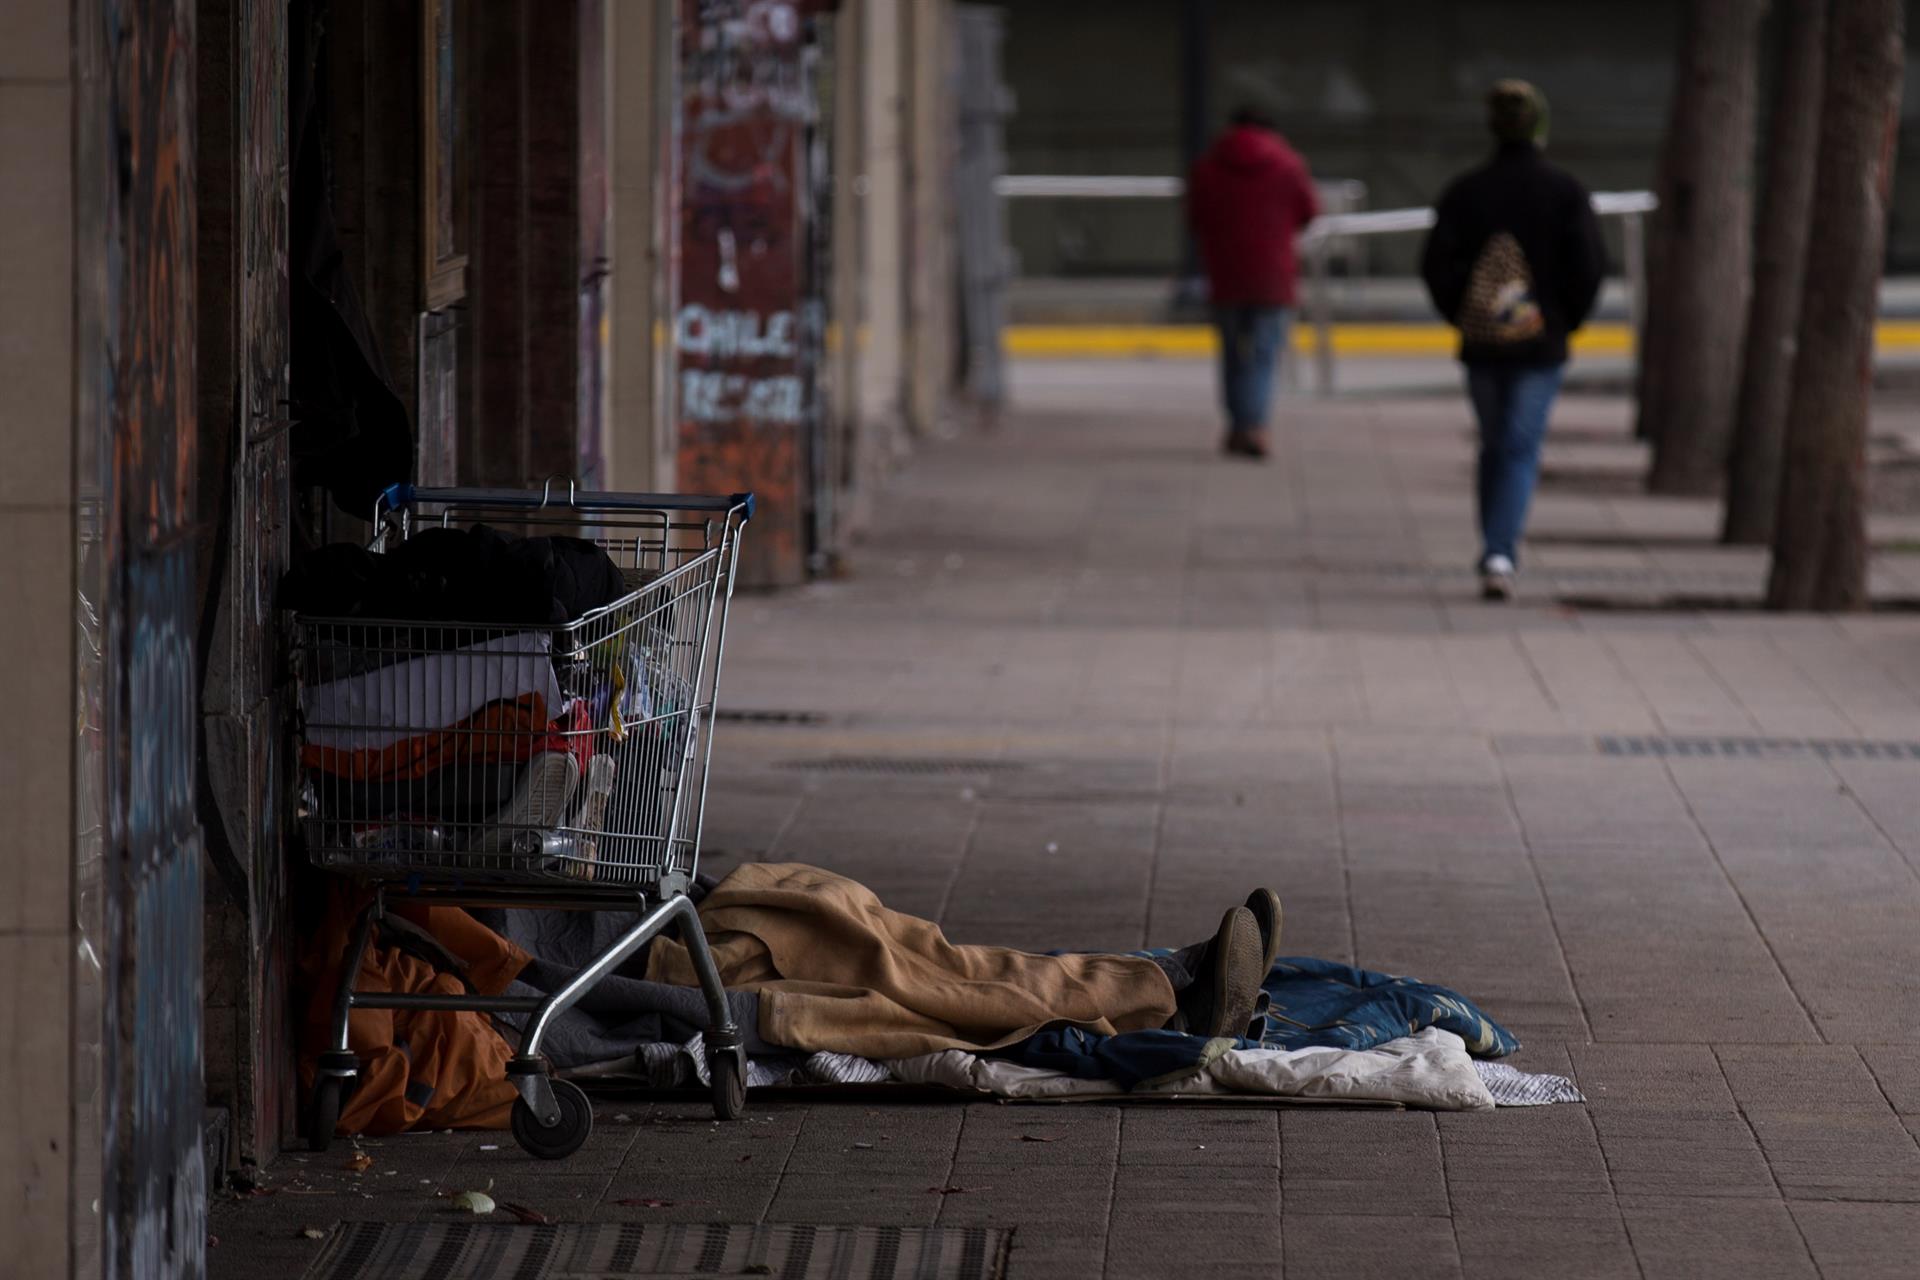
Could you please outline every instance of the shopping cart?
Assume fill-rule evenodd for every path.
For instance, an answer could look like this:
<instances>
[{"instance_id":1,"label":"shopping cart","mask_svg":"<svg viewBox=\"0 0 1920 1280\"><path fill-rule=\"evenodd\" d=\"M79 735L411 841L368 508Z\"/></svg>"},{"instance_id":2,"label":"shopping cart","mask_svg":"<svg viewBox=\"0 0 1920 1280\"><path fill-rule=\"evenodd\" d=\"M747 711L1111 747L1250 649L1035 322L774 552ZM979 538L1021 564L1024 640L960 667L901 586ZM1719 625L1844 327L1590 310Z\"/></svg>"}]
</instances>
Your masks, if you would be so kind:
<instances>
[{"instance_id":1,"label":"shopping cart","mask_svg":"<svg viewBox=\"0 0 1920 1280\"><path fill-rule=\"evenodd\" d=\"M578 1085L555 1078L540 1046L554 1019L669 925L690 952L710 1016L704 1039L716 1117L736 1119L744 1109L747 1060L689 893L699 848L714 705L740 536L753 508L752 494L715 497L567 492L394 487L375 508L375 552L427 530L469 523L588 538L610 554L625 580L625 596L556 626L293 616L291 649L298 692L296 730L302 763L301 824L313 864L366 882L372 897L355 924L307 1117L311 1148L325 1151L360 1067L347 1038L352 1009L454 1010L527 1015L518 1050L506 1069L519 1094L510 1114L514 1137L532 1155L559 1159L578 1149L591 1131L592 1107ZM357 992L354 979L375 928L407 933L388 913L390 899L439 905L639 912L639 920L559 990L544 998Z\"/></svg>"}]
</instances>

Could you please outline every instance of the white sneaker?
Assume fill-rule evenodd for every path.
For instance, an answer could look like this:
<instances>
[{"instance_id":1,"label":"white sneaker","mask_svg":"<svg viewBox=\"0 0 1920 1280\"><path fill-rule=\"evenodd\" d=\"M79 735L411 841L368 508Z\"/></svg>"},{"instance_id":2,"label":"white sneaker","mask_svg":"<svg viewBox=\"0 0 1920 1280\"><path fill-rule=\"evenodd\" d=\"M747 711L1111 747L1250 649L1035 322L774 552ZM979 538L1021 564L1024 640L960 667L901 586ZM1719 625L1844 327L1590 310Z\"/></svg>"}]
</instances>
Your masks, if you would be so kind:
<instances>
[{"instance_id":1,"label":"white sneaker","mask_svg":"<svg viewBox=\"0 0 1920 1280\"><path fill-rule=\"evenodd\" d=\"M1488 557L1483 561L1480 573L1482 599L1490 601L1510 601L1513 595L1515 566L1508 557L1496 554Z\"/></svg>"},{"instance_id":2,"label":"white sneaker","mask_svg":"<svg viewBox=\"0 0 1920 1280\"><path fill-rule=\"evenodd\" d=\"M545 833L561 824L579 780L579 764L570 752L540 752L526 764L509 804L493 816L474 843L474 853L539 853Z\"/></svg>"}]
</instances>

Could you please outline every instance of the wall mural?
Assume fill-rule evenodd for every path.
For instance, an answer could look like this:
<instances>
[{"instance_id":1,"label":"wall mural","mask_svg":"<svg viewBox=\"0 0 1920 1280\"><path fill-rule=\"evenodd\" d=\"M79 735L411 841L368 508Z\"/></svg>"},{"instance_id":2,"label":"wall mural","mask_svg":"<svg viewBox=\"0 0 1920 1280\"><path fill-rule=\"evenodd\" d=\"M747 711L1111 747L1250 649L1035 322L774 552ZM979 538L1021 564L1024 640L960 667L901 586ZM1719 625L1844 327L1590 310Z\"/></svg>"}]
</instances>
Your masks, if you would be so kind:
<instances>
[{"instance_id":1,"label":"wall mural","mask_svg":"<svg viewBox=\"0 0 1920 1280\"><path fill-rule=\"evenodd\" d=\"M752 531L743 544L741 582L761 586L799 582L807 571L810 440L819 427L814 392L820 349L819 325L800 321L818 314L803 298L807 207L803 150L814 107L805 49L808 5L794 0L683 0L681 29L682 213L680 248L680 310L675 322L679 417L679 487L721 493L752 488L761 500Z\"/></svg>"},{"instance_id":2,"label":"wall mural","mask_svg":"<svg viewBox=\"0 0 1920 1280\"><path fill-rule=\"evenodd\" d=\"M201 970L202 846L196 808L197 667L193 643L195 450L193 153L192 132L193 16L190 0L97 0L76 9L76 191L79 377L78 404L82 640L78 692L79 900L83 945L75 1007L81 1179L99 1152L103 1190L98 1205L75 1205L76 1260L109 1276L194 1277L204 1272L206 1173L202 1145Z\"/></svg>"}]
</instances>

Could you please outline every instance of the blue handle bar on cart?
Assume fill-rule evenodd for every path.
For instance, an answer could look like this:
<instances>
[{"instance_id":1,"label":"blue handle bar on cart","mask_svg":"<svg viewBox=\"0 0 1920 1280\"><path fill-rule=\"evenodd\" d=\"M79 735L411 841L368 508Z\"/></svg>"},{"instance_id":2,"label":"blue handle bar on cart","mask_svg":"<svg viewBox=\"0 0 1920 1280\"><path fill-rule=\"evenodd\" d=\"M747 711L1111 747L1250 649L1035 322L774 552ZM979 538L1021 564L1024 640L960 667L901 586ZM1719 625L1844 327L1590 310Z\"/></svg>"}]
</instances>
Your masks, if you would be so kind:
<instances>
[{"instance_id":1,"label":"blue handle bar on cart","mask_svg":"<svg viewBox=\"0 0 1920 1280\"><path fill-rule=\"evenodd\" d=\"M753 518L757 499L751 491L722 496L662 493L576 492L570 486L566 497L554 497L550 487L538 493L524 490L485 488L425 488L402 482L386 489L381 497L388 511L418 503L449 505L476 505L537 510L556 505L603 510L653 510L726 513L741 508L744 520Z\"/></svg>"}]
</instances>

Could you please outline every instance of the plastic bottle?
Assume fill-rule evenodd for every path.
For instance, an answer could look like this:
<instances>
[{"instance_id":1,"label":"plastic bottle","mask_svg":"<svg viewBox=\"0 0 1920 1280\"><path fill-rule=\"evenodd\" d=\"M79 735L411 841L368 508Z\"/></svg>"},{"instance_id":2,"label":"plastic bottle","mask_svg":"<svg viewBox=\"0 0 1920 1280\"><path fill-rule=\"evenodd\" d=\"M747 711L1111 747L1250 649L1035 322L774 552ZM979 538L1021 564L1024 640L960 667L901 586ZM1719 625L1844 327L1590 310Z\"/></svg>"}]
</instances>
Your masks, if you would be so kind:
<instances>
[{"instance_id":1,"label":"plastic bottle","mask_svg":"<svg viewBox=\"0 0 1920 1280\"><path fill-rule=\"evenodd\" d=\"M578 869L583 878L592 879L598 850L598 835L603 829L613 789L616 769L614 758L607 754L597 754L590 761L587 776L587 792L579 823L578 858L584 865Z\"/></svg>"}]
</instances>

